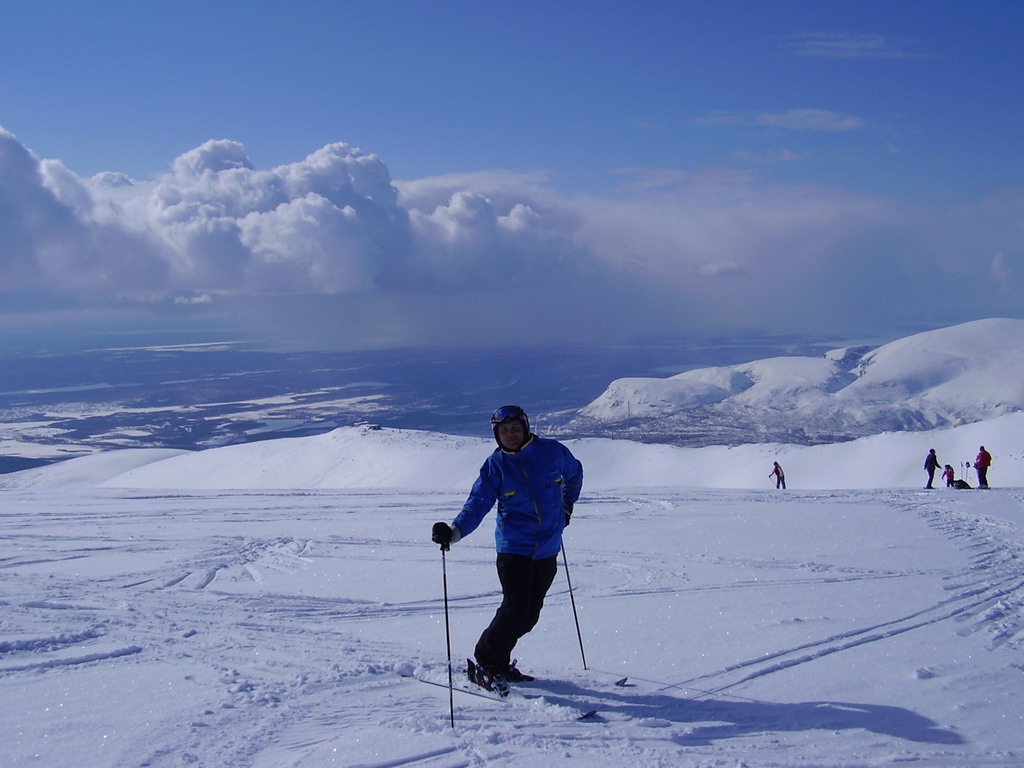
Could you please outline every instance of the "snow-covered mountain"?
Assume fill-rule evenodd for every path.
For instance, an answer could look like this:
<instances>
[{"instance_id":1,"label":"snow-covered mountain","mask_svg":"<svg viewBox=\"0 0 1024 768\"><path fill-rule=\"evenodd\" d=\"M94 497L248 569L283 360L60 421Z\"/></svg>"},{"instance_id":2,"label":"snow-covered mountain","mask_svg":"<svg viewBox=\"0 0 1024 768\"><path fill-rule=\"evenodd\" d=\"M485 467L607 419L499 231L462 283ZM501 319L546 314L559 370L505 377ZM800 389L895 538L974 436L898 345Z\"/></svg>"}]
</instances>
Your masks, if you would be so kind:
<instances>
[{"instance_id":1,"label":"snow-covered mountain","mask_svg":"<svg viewBox=\"0 0 1024 768\"><path fill-rule=\"evenodd\" d=\"M278 439L202 450L132 449L105 452L0 476L0 490L31 489L48 490L84 488L173 490L186 492L363 489L404 489L429 493L467 488L488 453L495 447L493 441L424 431L363 427L344 427L322 435ZM1023 411L955 428L875 435L848 442L814 446L763 444L693 448L598 438L577 439L565 441L584 464L587 490L593 492L616 488L650 488L676 486L729 489L763 489L773 486L767 475L776 459L785 467L790 489L918 488L924 483L923 459L932 447L943 464L949 463L973 484L975 480L970 464L983 443L995 457L990 479L996 487L1024 487L1024 452L1018 436L1024 431Z\"/></svg>"},{"instance_id":2,"label":"snow-covered mountain","mask_svg":"<svg viewBox=\"0 0 1024 768\"><path fill-rule=\"evenodd\" d=\"M914 335L877 347L838 348L820 357L777 357L737 365L695 369L667 378L624 378L614 381L603 394L552 430L559 435L623 437L636 440L696 446L778 442L810 445L839 442L889 431L916 431L966 424L1024 410L1024 319L987 319Z\"/></svg>"}]
</instances>

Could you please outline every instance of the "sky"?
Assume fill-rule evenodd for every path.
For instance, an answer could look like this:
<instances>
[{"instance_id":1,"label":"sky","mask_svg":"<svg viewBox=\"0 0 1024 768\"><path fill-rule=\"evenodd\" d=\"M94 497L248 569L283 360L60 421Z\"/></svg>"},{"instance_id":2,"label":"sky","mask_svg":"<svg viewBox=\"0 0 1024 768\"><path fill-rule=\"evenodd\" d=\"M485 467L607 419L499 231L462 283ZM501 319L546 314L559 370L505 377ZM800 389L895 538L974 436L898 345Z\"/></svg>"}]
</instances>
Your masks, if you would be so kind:
<instances>
[{"instance_id":1,"label":"sky","mask_svg":"<svg viewBox=\"0 0 1024 768\"><path fill-rule=\"evenodd\" d=\"M95 331L178 333L330 348L631 342L688 335L763 333L897 336L984 317L1024 317L1024 160L1020 136L1023 8L1019 2L519 2L279 2L43 2L7 2L0 37L0 325L6 336L84 336Z\"/></svg>"}]
</instances>

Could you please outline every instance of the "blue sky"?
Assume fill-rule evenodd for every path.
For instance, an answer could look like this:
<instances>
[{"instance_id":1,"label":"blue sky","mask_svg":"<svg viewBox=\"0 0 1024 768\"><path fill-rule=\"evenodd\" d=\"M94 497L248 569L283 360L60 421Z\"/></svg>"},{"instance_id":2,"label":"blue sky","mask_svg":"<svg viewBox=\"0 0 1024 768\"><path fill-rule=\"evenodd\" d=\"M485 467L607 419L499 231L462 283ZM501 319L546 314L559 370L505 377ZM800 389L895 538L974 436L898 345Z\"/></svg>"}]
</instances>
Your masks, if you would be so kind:
<instances>
[{"instance_id":1,"label":"blue sky","mask_svg":"<svg viewBox=\"0 0 1024 768\"><path fill-rule=\"evenodd\" d=\"M1024 293L1024 158L1021 135L1024 2L362 2L37 2L5 3L0 58L0 224L10 232L0 254L11 280L0 286L0 327L66 327L68 317L95 324L179 323L264 334L304 333L331 347L485 342L508 336L541 342L553 335L580 341L714 331L890 333L995 315L1021 316ZM496 312L494 288L506 279L521 287L519 305Z\"/></svg>"}]
</instances>

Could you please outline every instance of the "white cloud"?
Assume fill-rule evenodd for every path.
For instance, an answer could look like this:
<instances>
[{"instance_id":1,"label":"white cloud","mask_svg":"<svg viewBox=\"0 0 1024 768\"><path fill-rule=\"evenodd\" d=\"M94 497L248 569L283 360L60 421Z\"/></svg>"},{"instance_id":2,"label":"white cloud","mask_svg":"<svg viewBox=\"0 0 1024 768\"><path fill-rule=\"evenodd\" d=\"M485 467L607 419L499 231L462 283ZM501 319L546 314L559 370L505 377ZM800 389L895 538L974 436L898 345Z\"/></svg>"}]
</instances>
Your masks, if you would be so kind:
<instances>
[{"instance_id":1,"label":"white cloud","mask_svg":"<svg viewBox=\"0 0 1024 768\"><path fill-rule=\"evenodd\" d=\"M0 128L0 229L4 234L0 252L0 267L3 273L2 291L24 290L46 294L69 294L114 293L126 282L152 273L154 266L145 247L122 227L93 218L95 203L83 183L57 161L41 161L8 132Z\"/></svg>"},{"instance_id":2,"label":"white cloud","mask_svg":"<svg viewBox=\"0 0 1024 768\"><path fill-rule=\"evenodd\" d=\"M800 162L809 159L809 153L803 152L798 152L787 149L780 149L763 152L755 152L747 150L737 150L733 152L733 159L738 162L745 163L768 164L795 162Z\"/></svg>"},{"instance_id":3,"label":"white cloud","mask_svg":"<svg viewBox=\"0 0 1024 768\"><path fill-rule=\"evenodd\" d=\"M714 263L707 263L699 266L695 272L704 277L735 276L740 276L745 274L745 270L738 264L734 262L718 262Z\"/></svg>"},{"instance_id":4,"label":"white cloud","mask_svg":"<svg viewBox=\"0 0 1024 768\"><path fill-rule=\"evenodd\" d=\"M353 206L339 208L322 196L310 192L303 197L285 202L270 211L249 213L238 222L238 239L248 257L238 281L242 289L257 292L319 292L331 294L373 290L378 261L375 257L376 246Z\"/></svg>"},{"instance_id":5,"label":"white cloud","mask_svg":"<svg viewBox=\"0 0 1024 768\"><path fill-rule=\"evenodd\" d=\"M991 264L991 274L1003 292L1011 292L1022 293L1022 287L1016 279L1017 270L1012 259L1009 259L1003 251L999 251L992 259Z\"/></svg>"},{"instance_id":6,"label":"white cloud","mask_svg":"<svg viewBox=\"0 0 1024 768\"><path fill-rule=\"evenodd\" d=\"M202 295L187 297L189 296L179 296L175 297L174 302L176 304L188 305L213 304L213 298L208 294L202 294Z\"/></svg>"},{"instance_id":7,"label":"white cloud","mask_svg":"<svg viewBox=\"0 0 1024 768\"><path fill-rule=\"evenodd\" d=\"M842 132L854 130L861 130L867 126L867 121L857 116L845 115L826 110L816 109L792 109L782 113L769 113L758 115L755 119L755 124L772 127L778 127L793 130L806 130L830 132Z\"/></svg>"},{"instance_id":8,"label":"white cloud","mask_svg":"<svg viewBox=\"0 0 1024 768\"><path fill-rule=\"evenodd\" d=\"M229 140L212 140L206 142L201 146L183 154L174 160L172 166L177 176L184 177L200 177L232 170L252 170L253 166L246 153L243 145Z\"/></svg>"},{"instance_id":9,"label":"white cloud","mask_svg":"<svg viewBox=\"0 0 1024 768\"><path fill-rule=\"evenodd\" d=\"M868 128L868 121L858 116L842 114L827 110L808 108L796 108L781 112L756 114L752 113L721 111L713 112L694 120L694 124L708 126L758 126L802 131L841 132L860 130Z\"/></svg>"},{"instance_id":10,"label":"white cloud","mask_svg":"<svg viewBox=\"0 0 1024 768\"><path fill-rule=\"evenodd\" d=\"M799 55L817 57L839 59L901 59L920 58L923 54L914 50L918 42L907 39L897 39L878 34L832 33L810 33L794 37L792 44L793 51Z\"/></svg>"},{"instance_id":11,"label":"white cloud","mask_svg":"<svg viewBox=\"0 0 1024 768\"><path fill-rule=\"evenodd\" d=\"M769 186L758 172L732 169L624 168L615 172L626 181L609 198L570 198L553 191L546 173L479 172L395 183L381 158L337 142L295 162L267 170L256 169L238 142L214 140L180 156L165 176L143 183L112 172L81 180L56 160L40 160L8 132L0 131L1 313L68 306L122 308L152 303L162 310L238 319L328 339L347 334L368 343L436 343L445 338L535 340L665 334L689 328L850 329L909 319L939 324L1012 311L1007 305L1022 292L1019 237L1023 208L1011 193L974 207L915 209L878 198L822 187ZM830 125L842 116L786 113L796 123ZM515 299L511 306L496 301L510 290ZM775 160L798 159L782 151Z\"/></svg>"}]
</instances>

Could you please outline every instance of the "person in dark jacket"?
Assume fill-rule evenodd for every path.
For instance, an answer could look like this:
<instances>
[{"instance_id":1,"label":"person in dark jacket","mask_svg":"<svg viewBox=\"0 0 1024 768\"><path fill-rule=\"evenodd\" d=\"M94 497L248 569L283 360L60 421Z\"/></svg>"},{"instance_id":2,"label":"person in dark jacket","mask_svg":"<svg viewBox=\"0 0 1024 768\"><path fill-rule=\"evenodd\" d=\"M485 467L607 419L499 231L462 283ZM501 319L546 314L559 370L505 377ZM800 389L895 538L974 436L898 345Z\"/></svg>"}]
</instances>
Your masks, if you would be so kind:
<instances>
[{"instance_id":1,"label":"person in dark jacket","mask_svg":"<svg viewBox=\"0 0 1024 768\"><path fill-rule=\"evenodd\" d=\"M924 468L928 475L928 480L925 489L933 489L933 484L934 474L939 467L940 463L937 457L936 451L934 448L929 451L924 463Z\"/></svg>"},{"instance_id":2,"label":"person in dark jacket","mask_svg":"<svg viewBox=\"0 0 1024 768\"><path fill-rule=\"evenodd\" d=\"M991 454L981 445L974 463L978 478L978 487L986 489L989 488L987 477L987 472L992 460Z\"/></svg>"},{"instance_id":3,"label":"person in dark jacket","mask_svg":"<svg viewBox=\"0 0 1024 768\"><path fill-rule=\"evenodd\" d=\"M445 548L473 532L497 502L497 517L495 532L497 573L502 590L502 601L488 627L483 631L475 647L475 664L470 664L470 678L487 688L507 691L507 683L531 679L518 670L510 655L519 639L536 626L547 592L555 577L562 537L582 488L583 467L563 443L531 434L527 414L517 405L499 407L491 417L492 430L499 447L486 459L463 507L450 525L440 521L432 527L432 540Z\"/></svg>"},{"instance_id":4,"label":"person in dark jacket","mask_svg":"<svg viewBox=\"0 0 1024 768\"><path fill-rule=\"evenodd\" d=\"M778 461L775 461L772 472L770 473L769 477L775 477L776 481L776 489L786 489L785 475L783 470Z\"/></svg>"}]
</instances>

